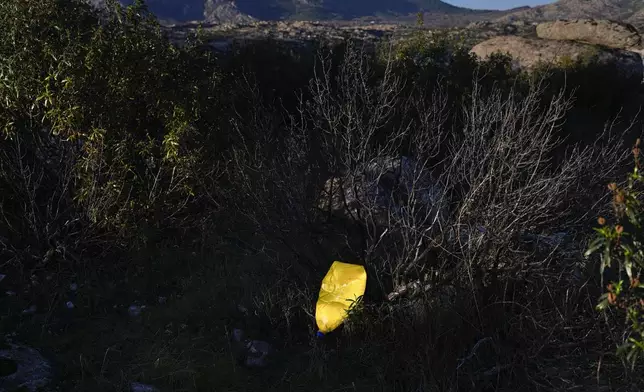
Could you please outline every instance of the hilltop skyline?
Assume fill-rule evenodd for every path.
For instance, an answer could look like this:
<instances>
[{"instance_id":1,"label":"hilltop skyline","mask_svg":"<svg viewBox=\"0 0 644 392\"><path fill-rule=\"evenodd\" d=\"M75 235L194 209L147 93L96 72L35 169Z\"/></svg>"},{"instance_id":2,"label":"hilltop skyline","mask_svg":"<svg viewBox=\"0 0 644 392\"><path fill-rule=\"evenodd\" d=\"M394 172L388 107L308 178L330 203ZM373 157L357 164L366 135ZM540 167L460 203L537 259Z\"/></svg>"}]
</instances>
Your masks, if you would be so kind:
<instances>
[{"instance_id":1,"label":"hilltop skyline","mask_svg":"<svg viewBox=\"0 0 644 392\"><path fill-rule=\"evenodd\" d=\"M556 0L445 0L445 2L456 6L477 9L504 10L524 6L535 6L552 3Z\"/></svg>"}]
</instances>

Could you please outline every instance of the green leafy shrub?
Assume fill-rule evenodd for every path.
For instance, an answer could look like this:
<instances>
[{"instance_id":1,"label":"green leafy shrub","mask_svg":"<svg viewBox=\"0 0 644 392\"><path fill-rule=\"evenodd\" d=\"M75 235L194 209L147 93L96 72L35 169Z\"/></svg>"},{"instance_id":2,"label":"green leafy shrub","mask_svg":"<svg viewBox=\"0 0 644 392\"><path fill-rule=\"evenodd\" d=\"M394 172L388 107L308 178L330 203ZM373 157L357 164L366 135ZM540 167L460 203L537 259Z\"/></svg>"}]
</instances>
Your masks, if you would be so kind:
<instances>
[{"instance_id":1,"label":"green leafy shrub","mask_svg":"<svg viewBox=\"0 0 644 392\"><path fill-rule=\"evenodd\" d=\"M218 136L222 106L218 90L219 78L212 54L197 49L195 44L180 49L171 44L156 20L140 0L125 9L114 1L110 2L111 12L102 18L82 1L47 0L37 5L32 2L8 1L1 5L0 62L4 83L0 88L3 104L0 112L5 138L22 138L38 129L76 146L73 182L67 190L94 225L127 236L141 236L145 228L178 227L188 225L185 212L198 201L196 189L207 182L205 175L217 164L211 159L226 147L226 142Z\"/></svg>"},{"instance_id":2,"label":"green leafy shrub","mask_svg":"<svg viewBox=\"0 0 644 392\"><path fill-rule=\"evenodd\" d=\"M392 49L386 45L381 49L382 57L392 55L397 69L397 73L405 75L413 80L415 85L423 85L435 82L437 78L442 78L457 92L463 92L471 83L472 75L477 68L478 64L475 57L471 54L467 48L444 33L428 32L420 31L410 37L395 43ZM393 49L393 53L389 52Z\"/></svg>"},{"instance_id":3,"label":"green leafy shrub","mask_svg":"<svg viewBox=\"0 0 644 392\"><path fill-rule=\"evenodd\" d=\"M619 346L618 352L624 355L633 366L644 351L644 285L640 281L642 269L644 268L644 243L642 197L641 186L644 180L641 170L639 138L633 150L635 166L624 184L610 183L608 187L612 194L614 216L610 223L603 216L598 219L599 227L594 229L597 233L596 237L589 245L586 257L598 252L601 258L600 271L603 280L605 274L612 270L612 277L605 293L601 295L597 309L603 311L612 308L625 315L630 328L626 341Z\"/></svg>"}]
</instances>

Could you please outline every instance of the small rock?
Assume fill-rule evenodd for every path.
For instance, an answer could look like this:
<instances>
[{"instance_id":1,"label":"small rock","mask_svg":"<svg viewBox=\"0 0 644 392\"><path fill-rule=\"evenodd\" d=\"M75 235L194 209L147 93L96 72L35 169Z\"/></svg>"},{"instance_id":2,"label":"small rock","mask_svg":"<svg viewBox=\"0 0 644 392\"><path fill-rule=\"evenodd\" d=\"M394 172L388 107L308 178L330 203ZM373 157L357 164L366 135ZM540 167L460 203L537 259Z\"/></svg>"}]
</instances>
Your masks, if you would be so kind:
<instances>
[{"instance_id":1,"label":"small rock","mask_svg":"<svg viewBox=\"0 0 644 392\"><path fill-rule=\"evenodd\" d=\"M271 344L264 341L247 339L244 331L240 329L234 329L231 337L233 341L233 354L239 363L249 367L264 367L268 364L269 355L273 352L273 348Z\"/></svg>"},{"instance_id":2,"label":"small rock","mask_svg":"<svg viewBox=\"0 0 644 392\"><path fill-rule=\"evenodd\" d=\"M158 299L159 304L163 304L162 305L166 303L167 299L166 297L160 296Z\"/></svg>"},{"instance_id":3,"label":"small rock","mask_svg":"<svg viewBox=\"0 0 644 392\"><path fill-rule=\"evenodd\" d=\"M6 293L4 293L8 296L14 296L17 294L13 291L6 291Z\"/></svg>"},{"instance_id":4,"label":"small rock","mask_svg":"<svg viewBox=\"0 0 644 392\"><path fill-rule=\"evenodd\" d=\"M75 283L71 283L69 287L70 290L73 291L77 291L78 287L79 286Z\"/></svg>"},{"instance_id":5,"label":"small rock","mask_svg":"<svg viewBox=\"0 0 644 392\"><path fill-rule=\"evenodd\" d=\"M142 308L136 305L132 305L128 308L128 312L131 317L138 317L141 313Z\"/></svg>"},{"instance_id":6,"label":"small rock","mask_svg":"<svg viewBox=\"0 0 644 392\"><path fill-rule=\"evenodd\" d=\"M131 391L134 392L159 392L159 389L156 388L150 385L145 384L141 383L140 383L135 382L131 383Z\"/></svg>"},{"instance_id":7,"label":"small rock","mask_svg":"<svg viewBox=\"0 0 644 392\"><path fill-rule=\"evenodd\" d=\"M32 305L27 309L23 310L22 314L32 314L36 312L37 310L37 309L36 305Z\"/></svg>"},{"instance_id":8,"label":"small rock","mask_svg":"<svg viewBox=\"0 0 644 392\"><path fill-rule=\"evenodd\" d=\"M75 307L73 303L74 302L68 301L66 303L66 307L69 309L73 309Z\"/></svg>"},{"instance_id":9,"label":"small rock","mask_svg":"<svg viewBox=\"0 0 644 392\"><path fill-rule=\"evenodd\" d=\"M2 274L0 274L0 282L2 282L6 277L6 275Z\"/></svg>"},{"instance_id":10,"label":"small rock","mask_svg":"<svg viewBox=\"0 0 644 392\"><path fill-rule=\"evenodd\" d=\"M273 348L268 342L256 340L251 340L247 345L248 354L245 362L246 366L253 367L265 367L267 364L268 356L273 352Z\"/></svg>"},{"instance_id":11,"label":"small rock","mask_svg":"<svg viewBox=\"0 0 644 392\"><path fill-rule=\"evenodd\" d=\"M233 339L237 342L241 342L244 338L244 331L240 329L234 329L232 335Z\"/></svg>"}]
</instances>

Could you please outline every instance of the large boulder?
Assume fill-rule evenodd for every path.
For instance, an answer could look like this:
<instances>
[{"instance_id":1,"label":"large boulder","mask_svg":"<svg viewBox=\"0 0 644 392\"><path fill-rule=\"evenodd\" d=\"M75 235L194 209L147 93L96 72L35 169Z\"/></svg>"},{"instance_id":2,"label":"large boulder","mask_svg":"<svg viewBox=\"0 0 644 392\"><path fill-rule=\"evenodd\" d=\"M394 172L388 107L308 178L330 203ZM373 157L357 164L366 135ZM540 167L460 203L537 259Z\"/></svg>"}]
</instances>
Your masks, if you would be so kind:
<instances>
[{"instance_id":1,"label":"large boulder","mask_svg":"<svg viewBox=\"0 0 644 392\"><path fill-rule=\"evenodd\" d=\"M644 8L643 8L630 16L626 21L633 26L639 30L637 31L642 31L644 28Z\"/></svg>"},{"instance_id":2,"label":"large boulder","mask_svg":"<svg viewBox=\"0 0 644 392\"><path fill-rule=\"evenodd\" d=\"M580 60L590 65L615 65L622 76L626 78L634 77L640 80L644 74L641 54L632 51L617 49L610 49L584 43L512 36L499 36L487 40L478 44L472 48L471 52L482 59L486 59L496 53L509 54L513 59L513 65L521 69L529 70L540 64L560 64L570 61Z\"/></svg>"},{"instance_id":3,"label":"large boulder","mask_svg":"<svg viewBox=\"0 0 644 392\"><path fill-rule=\"evenodd\" d=\"M549 22L540 23L536 28L537 37L544 39L574 41L583 42L607 47L620 49L639 48L642 42L641 36L635 27L629 24L606 20L584 19L578 19L574 20L560 20Z\"/></svg>"},{"instance_id":4,"label":"large boulder","mask_svg":"<svg viewBox=\"0 0 644 392\"><path fill-rule=\"evenodd\" d=\"M48 387L52 379L52 371L50 363L35 349L22 345L9 343L0 345L0 391L28 391L30 392L43 391Z\"/></svg>"},{"instance_id":5,"label":"large boulder","mask_svg":"<svg viewBox=\"0 0 644 392\"><path fill-rule=\"evenodd\" d=\"M413 159L406 157L393 158L387 157L375 159L342 176L329 178L326 182L322 193L318 201L317 207L333 214L358 220L366 219L371 220L378 225L384 226L392 223L398 219L408 217L412 210L417 214L434 219L440 219L445 210L442 198L442 188L433 181L427 169L422 167ZM423 222L427 224L432 222Z\"/></svg>"}]
</instances>

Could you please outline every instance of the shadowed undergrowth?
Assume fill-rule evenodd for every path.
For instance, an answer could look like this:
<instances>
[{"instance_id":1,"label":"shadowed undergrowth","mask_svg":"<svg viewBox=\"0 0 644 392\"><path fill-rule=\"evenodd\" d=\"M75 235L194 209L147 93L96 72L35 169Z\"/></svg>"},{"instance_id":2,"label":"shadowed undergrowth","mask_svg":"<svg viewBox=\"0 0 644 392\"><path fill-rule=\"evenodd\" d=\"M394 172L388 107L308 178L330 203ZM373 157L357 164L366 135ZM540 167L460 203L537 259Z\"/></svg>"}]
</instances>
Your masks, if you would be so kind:
<instances>
[{"instance_id":1,"label":"shadowed undergrowth","mask_svg":"<svg viewBox=\"0 0 644 392\"><path fill-rule=\"evenodd\" d=\"M613 351L625 336L619 312L596 313L596 301L602 292L598 260L582 257L596 216L610 210L605 186L627 170L628 146L639 131L639 86L613 77L609 70L578 68L530 75L514 71L502 55L481 64L464 48L447 41L416 38L403 45L366 48L357 43L299 51L272 41L238 47L224 57L207 51L197 35L184 48L173 47L143 5L115 9L101 21L83 2L47 0L39 2L8 1L0 4L0 268L0 331L6 340L26 342L52 360L57 388L66 391L129 391L131 381L147 382L165 391L373 391L410 391L621 390L641 383L641 368L629 369ZM313 312L321 278L335 259L365 265L369 275L364 303L339 330L318 341ZM276 348L266 368L251 369L241 366L231 335L236 327ZM603 74L602 83L582 83Z\"/></svg>"}]
</instances>

